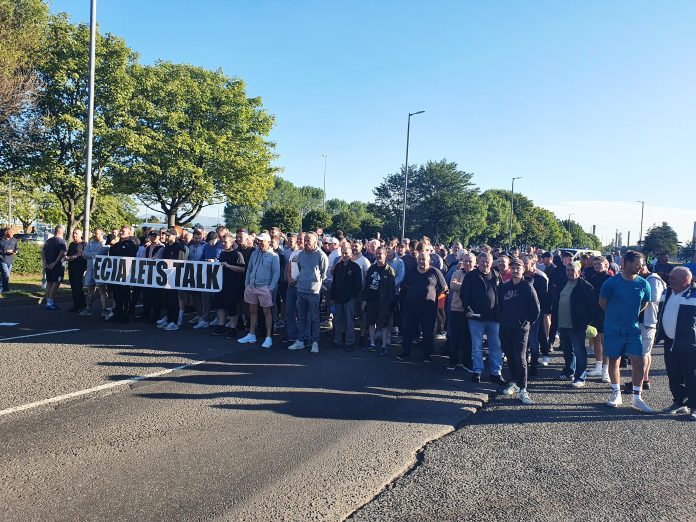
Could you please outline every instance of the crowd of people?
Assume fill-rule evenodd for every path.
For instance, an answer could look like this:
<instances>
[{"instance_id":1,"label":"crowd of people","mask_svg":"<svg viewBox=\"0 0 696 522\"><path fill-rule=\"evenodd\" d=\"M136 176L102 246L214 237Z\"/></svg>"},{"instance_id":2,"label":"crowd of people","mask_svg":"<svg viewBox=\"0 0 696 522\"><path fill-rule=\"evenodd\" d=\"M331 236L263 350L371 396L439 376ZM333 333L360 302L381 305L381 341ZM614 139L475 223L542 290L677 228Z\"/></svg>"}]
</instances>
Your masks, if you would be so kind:
<instances>
[{"instance_id":1,"label":"crowd of people","mask_svg":"<svg viewBox=\"0 0 696 522\"><path fill-rule=\"evenodd\" d=\"M696 262L675 267L664 254L649 265L642 254L631 250L620 256L575 255L567 251L548 252L540 248L502 250L484 245L472 249L455 242L449 248L433 244L426 235L419 240L377 238L367 241L347 239L340 231L331 237L319 231L283 234L277 227L254 234L242 228L234 233L221 226L207 233L201 226L187 232L179 227L141 230L137 235L129 225L109 232L96 228L88 242L77 229L67 245L62 226L45 243L42 254L46 280L46 309L56 311L55 294L67 271L73 299L73 312L88 317L98 295L103 320L126 322L134 318L170 332L184 327L186 310L195 312L190 327L245 343L259 343L264 350L272 347L274 333L284 332L288 349L318 352L322 327L332 334L332 345L351 351L355 349L387 356L389 345L401 345L397 360L408 360L417 345L424 363L429 364L438 339L449 357L447 371L469 371L474 382L480 382L488 364L488 380L501 386L505 395L518 397L524 404L533 404L528 384L542 366L548 366L553 348L560 348L565 365L557 378L581 389L591 377L612 385L608 407L622 406L622 393L630 394L632 407L647 413L653 412L641 393L650 387L651 352L655 342L664 341L667 373L674 403L667 411L696 418L696 283L692 278ZM222 266L222 289L215 293L106 284L94 280L93 262L96 255L216 262ZM621 387L620 368L630 364L632 379ZM594 367L588 361L587 341L594 354ZM506 361L509 375L502 376Z\"/></svg>"}]
</instances>

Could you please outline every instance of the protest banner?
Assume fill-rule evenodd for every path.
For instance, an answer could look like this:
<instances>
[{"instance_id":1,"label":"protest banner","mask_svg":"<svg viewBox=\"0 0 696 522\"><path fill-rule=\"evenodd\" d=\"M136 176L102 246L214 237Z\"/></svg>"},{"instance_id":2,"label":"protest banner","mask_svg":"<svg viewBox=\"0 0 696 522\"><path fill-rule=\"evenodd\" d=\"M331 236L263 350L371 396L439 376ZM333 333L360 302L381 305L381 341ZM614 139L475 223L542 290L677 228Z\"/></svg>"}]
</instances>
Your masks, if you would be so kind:
<instances>
[{"instance_id":1,"label":"protest banner","mask_svg":"<svg viewBox=\"0 0 696 522\"><path fill-rule=\"evenodd\" d=\"M155 259L126 257L113 257L99 255L95 257L93 274L96 282L110 284L135 286L152 288L209 292L219 292L222 288L222 272L220 263L203 262L199 261Z\"/></svg>"}]
</instances>

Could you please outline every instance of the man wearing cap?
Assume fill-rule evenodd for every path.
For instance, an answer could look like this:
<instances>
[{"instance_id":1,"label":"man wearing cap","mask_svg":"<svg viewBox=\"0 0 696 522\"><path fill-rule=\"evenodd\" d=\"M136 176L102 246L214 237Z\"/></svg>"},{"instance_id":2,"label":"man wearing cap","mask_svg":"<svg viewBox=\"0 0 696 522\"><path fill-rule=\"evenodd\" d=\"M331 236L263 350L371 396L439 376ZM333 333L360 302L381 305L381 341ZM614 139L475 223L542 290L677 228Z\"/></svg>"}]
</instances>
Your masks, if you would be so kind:
<instances>
[{"instance_id":1,"label":"man wearing cap","mask_svg":"<svg viewBox=\"0 0 696 522\"><path fill-rule=\"evenodd\" d=\"M263 348L270 349L272 344L273 321L272 317L273 295L278 284L280 273L280 264L278 255L270 249L271 239L270 235L264 232L257 236L258 248L251 254L245 277L244 301L250 305L250 326L249 333L238 341L241 343L256 343L256 329L258 321L258 307L263 308L266 330L266 338L262 344Z\"/></svg>"}]
</instances>

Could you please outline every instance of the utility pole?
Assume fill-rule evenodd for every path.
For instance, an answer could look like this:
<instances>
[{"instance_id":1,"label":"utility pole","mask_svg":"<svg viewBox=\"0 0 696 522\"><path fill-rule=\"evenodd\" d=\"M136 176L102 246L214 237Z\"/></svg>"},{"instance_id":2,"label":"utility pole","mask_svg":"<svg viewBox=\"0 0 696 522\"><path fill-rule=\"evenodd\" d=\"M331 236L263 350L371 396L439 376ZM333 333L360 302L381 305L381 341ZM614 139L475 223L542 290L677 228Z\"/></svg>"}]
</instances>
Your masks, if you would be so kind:
<instances>
[{"instance_id":1,"label":"utility pole","mask_svg":"<svg viewBox=\"0 0 696 522\"><path fill-rule=\"evenodd\" d=\"M84 219L84 232L83 236L87 242L90 236L91 176L92 160L93 134L94 106L95 61L96 33L96 0L91 0L90 21L90 44L89 67L88 117L87 128L87 149L86 154L85 177Z\"/></svg>"},{"instance_id":2,"label":"utility pole","mask_svg":"<svg viewBox=\"0 0 696 522\"><path fill-rule=\"evenodd\" d=\"M638 240L638 246L642 249L643 229L644 212L645 202L643 201L637 201L642 204L641 205L641 215L640 234Z\"/></svg>"},{"instance_id":3,"label":"utility pole","mask_svg":"<svg viewBox=\"0 0 696 522\"><path fill-rule=\"evenodd\" d=\"M513 177L512 180L511 192L510 211L509 230L509 234L508 251L511 251L512 235L513 212L514 208L514 184L516 179L521 179L521 175L520 177Z\"/></svg>"},{"instance_id":4,"label":"utility pole","mask_svg":"<svg viewBox=\"0 0 696 522\"><path fill-rule=\"evenodd\" d=\"M325 154L321 156L323 156L324 160L323 184L323 210L326 211L326 177L327 159L327 155Z\"/></svg>"},{"instance_id":5,"label":"utility pole","mask_svg":"<svg viewBox=\"0 0 696 522\"><path fill-rule=\"evenodd\" d=\"M426 111L419 111L408 114L407 135L406 152L405 169L404 192L403 202L402 225L402 232L401 239L405 239L406 215L407 191L408 183L408 160L409 152L410 130L410 120L413 115L421 114Z\"/></svg>"}]
</instances>

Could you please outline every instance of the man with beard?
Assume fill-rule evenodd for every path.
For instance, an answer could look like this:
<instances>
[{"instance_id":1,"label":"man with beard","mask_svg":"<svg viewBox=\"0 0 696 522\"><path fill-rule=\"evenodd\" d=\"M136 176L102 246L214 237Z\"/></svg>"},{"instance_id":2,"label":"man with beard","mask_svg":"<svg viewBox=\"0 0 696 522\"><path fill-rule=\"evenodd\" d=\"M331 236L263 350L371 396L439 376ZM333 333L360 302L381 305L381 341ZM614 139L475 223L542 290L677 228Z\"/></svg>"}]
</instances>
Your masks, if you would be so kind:
<instances>
[{"instance_id":1,"label":"man with beard","mask_svg":"<svg viewBox=\"0 0 696 522\"><path fill-rule=\"evenodd\" d=\"M131 296L131 287L128 285L123 285L113 284L112 289L114 304L114 316L113 320L124 323L128 322L128 317L130 312ZM132 238L132 226L125 225L120 228L118 236L119 240L109 248L109 256L116 257L136 257L138 248Z\"/></svg>"}]
</instances>

